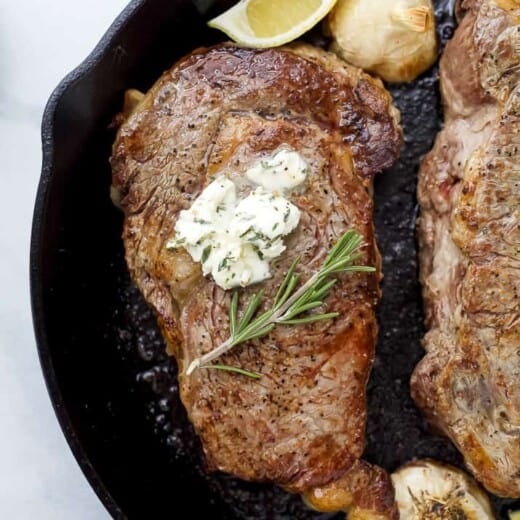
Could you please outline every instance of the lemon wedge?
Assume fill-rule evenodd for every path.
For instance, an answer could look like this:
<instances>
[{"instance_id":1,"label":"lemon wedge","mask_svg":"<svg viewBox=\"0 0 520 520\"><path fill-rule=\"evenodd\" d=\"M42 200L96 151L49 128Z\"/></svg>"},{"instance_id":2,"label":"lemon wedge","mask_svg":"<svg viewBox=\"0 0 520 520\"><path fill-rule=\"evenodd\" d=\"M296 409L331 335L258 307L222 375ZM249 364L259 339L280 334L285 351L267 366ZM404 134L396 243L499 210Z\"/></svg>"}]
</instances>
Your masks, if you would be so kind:
<instances>
[{"instance_id":1,"label":"lemon wedge","mask_svg":"<svg viewBox=\"0 0 520 520\"><path fill-rule=\"evenodd\" d=\"M250 47L262 48L279 46L294 40L309 30L325 17L333 7L337 0L241 0L239 3L222 14L208 22L208 26L222 31L239 44Z\"/></svg>"}]
</instances>

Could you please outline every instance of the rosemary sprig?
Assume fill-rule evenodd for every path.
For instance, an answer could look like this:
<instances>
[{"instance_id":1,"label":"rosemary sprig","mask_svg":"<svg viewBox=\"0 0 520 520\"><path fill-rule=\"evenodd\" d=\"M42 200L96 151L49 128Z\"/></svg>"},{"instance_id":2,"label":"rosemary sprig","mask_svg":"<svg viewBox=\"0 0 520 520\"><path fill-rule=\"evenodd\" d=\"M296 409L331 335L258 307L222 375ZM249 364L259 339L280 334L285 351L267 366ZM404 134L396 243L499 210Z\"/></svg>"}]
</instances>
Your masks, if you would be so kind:
<instances>
[{"instance_id":1,"label":"rosemary sprig","mask_svg":"<svg viewBox=\"0 0 520 520\"><path fill-rule=\"evenodd\" d=\"M321 306L336 281L335 275L348 272L375 272L374 267L352 265L361 255L359 250L362 243L361 235L351 229L341 237L329 252L321 268L315 273L300 287L296 289L300 279L300 274L295 273L300 258L294 260L277 292L272 307L257 316L257 312L263 299L263 290L259 291L251 298L241 316L238 315L239 291L234 292L230 307L230 337L218 347L191 362L186 372L188 376L199 368L215 368L240 373L244 375L257 374L224 365L211 365L210 363L241 343L265 336L277 325L294 325L310 323L337 317L338 312L304 314Z\"/></svg>"}]
</instances>

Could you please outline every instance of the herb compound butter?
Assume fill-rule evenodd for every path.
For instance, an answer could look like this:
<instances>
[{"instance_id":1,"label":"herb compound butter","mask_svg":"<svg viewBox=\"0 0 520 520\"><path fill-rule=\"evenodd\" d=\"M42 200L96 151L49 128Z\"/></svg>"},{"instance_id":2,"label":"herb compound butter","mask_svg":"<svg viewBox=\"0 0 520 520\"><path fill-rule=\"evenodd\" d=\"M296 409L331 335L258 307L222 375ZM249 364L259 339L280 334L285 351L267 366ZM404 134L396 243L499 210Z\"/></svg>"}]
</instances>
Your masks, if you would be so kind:
<instances>
[{"instance_id":1,"label":"herb compound butter","mask_svg":"<svg viewBox=\"0 0 520 520\"><path fill-rule=\"evenodd\" d=\"M294 188L305 180L308 166L298 153L282 150L271 158L260 161L246 172L246 178L258 185L246 198L238 199L235 183L224 176L218 178L205 188L189 209L180 212L175 228L175 237L166 244L168 248L184 247L195 262L201 262L203 275L211 274L217 284L224 289L248 285L262 281L270 277L270 261L279 256L286 248L282 239L297 227L300 217L299 209L279 193Z\"/></svg>"},{"instance_id":2,"label":"herb compound butter","mask_svg":"<svg viewBox=\"0 0 520 520\"><path fill-rule=\"evenodd\" d=\"M265 158L257 163L246 172L246 177L252 182L263 187L267 190L275 192L281 192L295 188L299 185L306 179L308 168L307 164L301 155L294 151L282 149L272 157Z\"/></svg>"}]
</instances>

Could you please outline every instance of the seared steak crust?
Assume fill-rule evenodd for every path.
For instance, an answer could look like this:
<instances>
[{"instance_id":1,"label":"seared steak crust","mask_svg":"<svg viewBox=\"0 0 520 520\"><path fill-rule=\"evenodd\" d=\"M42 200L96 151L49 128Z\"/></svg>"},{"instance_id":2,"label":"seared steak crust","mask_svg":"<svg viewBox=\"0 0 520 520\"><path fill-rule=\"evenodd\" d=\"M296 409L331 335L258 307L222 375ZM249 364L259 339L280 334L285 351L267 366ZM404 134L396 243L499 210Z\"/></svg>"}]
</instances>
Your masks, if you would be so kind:
<instances>
[{"instance_id":1,"label":"seared steak crust","mask_svg":"<svg viewBox=\"0 0 520 520\"><path fill-rule=\"evenodd\" d=\"M455 442L473 473L490 491L503 496L520 497L520 3L516 0L465 0L458 5L460 24L441 61L441 85L445 108L445 127L421 167L418 193L421 209L419 225L421 272L428 330L424 342L427 355L417 367L412 379L412 395L432 422Z\"/></svg>"},{"instance_id":2,"label":"seared steak crust","mask_svg":"<svg viewBox=\"0 0 520 520\"><path fill-rule=\"evenodd\" d=\"M274 482L292 491L303 492L341 478L359 459L363 451L366 413L365 388L373 360L376 331L374 308L379 296L380 260L374 240L371 196L373 175L395 162L401 142L398 115L381 83L319 50L303 45L261 51L223 45L197 51L180 61L159 80L120 129L112 152L113 184L120 194L125 217L124 236L127 264L136 283L154 309L170 349L179 364L181 399L202 442L209 466L248 479ZM300 256L303 281L321 265L329 249L346 230L354 227L365 239L360 263L377 266L377 274L342 275L325 304L324 312L339 311L340 318L304 326L276 327L269 336L239 346L218 361L263 373L259 381L217 371L199 370L188 376L183 372L192 360L221 344L229 334L228 312L231 296L202 274L184 250L167 251L165 244L172 237L178 212L188 207L212 178L223 173L243 187L247 168L261 157L271 154L284 145L300 152L311 168L305 185L293 191L288 198L302 211L299 227L286 241L288 250L272 264L273 278L262 284L268 306L294 257ZM373 469L374 511L379 509L383 519L396 516L391 485L380 470ZM259 288L253 286L240 291L241 305Z\"/></svg>"}]
</instances>

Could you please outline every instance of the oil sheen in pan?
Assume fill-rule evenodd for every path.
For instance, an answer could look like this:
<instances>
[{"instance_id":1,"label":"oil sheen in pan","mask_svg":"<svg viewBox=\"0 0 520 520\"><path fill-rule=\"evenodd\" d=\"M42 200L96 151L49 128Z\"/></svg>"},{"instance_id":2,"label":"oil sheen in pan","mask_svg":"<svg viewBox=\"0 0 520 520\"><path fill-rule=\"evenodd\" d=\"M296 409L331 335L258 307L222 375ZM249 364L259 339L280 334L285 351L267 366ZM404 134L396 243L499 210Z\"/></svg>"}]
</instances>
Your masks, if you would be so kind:
<instances>
[{"instance_id":1,"label":"oil sheen in pan","mask_svg":"<svg viewBox=\"0 0 520 520\"><path fill-rule=\"evenodd\" d=\"M380 329L376 360L369 385L368 398L369 415L365 458L391 471L413 458L430 457L461 466L462 460L458 452L448 440L433 434L412 402L409 392L409 379L413 369L423 354L420 342L424 334L420 290L417 278L417 256L415 230L417 207L415 194L417 170L421 158L431 147L442 120L438 87L438 69L434 68L411 84L390 87L397 105L401 111L405 136L405 144L400 161L395 168L377 177L375 194L375 216L378 240L384 263L383 298L379 308ZM290 495L273 486L248 483L223 474L207 474L200 446L179 400L175 363L165 355L163 342L152 314L126 275L122 274L118 282L123 309L115 318L112 331L118 338L122 361L137 369L138 373L133 391L148 393L147 415L159 442L167 447L172 468L180 462L194 478L206 484L214 506L214 518L273 520L289 519L296 520L331 517L309 511L299 497ZM439 38L443 45L454 33L453 0L435 1ZM506 519L508 510L512 508L513 501L494 498L493 503L500 518Z\"/></svg>"}]
</instances>

